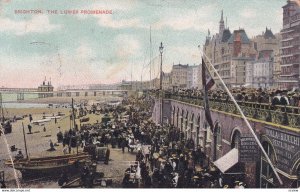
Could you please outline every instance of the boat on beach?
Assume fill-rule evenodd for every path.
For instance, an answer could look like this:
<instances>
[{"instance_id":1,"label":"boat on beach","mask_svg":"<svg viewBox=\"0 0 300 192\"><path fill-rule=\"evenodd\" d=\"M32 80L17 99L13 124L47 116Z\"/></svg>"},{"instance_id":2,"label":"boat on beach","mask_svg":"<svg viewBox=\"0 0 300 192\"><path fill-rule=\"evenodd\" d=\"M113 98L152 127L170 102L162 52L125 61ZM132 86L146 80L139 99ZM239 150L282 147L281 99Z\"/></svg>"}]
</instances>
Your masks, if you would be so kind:
<instances>
[{"instance_id":1,"label":"boat on beach","mask_svg":"<svg viewBox=\"0 0 300 192\"><path fill-rule=\"evenodd\" d=\"M12 126L10 122L10 120L6 119L4 116L4 109L2 103L2 95L0 92L0 117L1 121L0 128L0 137L2 133L5 134L11 133L12 131Z\"/></svg>"},{"instance_id":2,"label":"boat on beach","mask_svg":"<svg viewBox=\"0 0 300 192\"><path fill-rule=\"evenodd\" d=\"M30 122L35 125L39 125L43 123L49 122L52 120L49 118L44 118L46 119L37 120Z\"/></svg>"},{"instance_id":3,"label":"boat on beach","mask_svg":"<svg viewBox=\"0 0 300 192\"><path fill-rule=\"evenodd\" d=\"M7 160L3 163L7 166L14 168L22 173L22 178L34 178L48 176L59 176L63 173L74 174L79 173L83 165L87 162L91 161L91 155L85 152L78 152L74 154L70 154L52 153L47 156L37 157L29 156L28 154L26 138L25 133L24 125L22 122L23 132L24 143L26 155L25 158L22 153L13 160ZM46 118L41 120L37 120L32 122L34 124L38 124L50 121L54 117L49 117L51 118ZM53 151L51 147L48 151ZM59 116L53 116L56 118Z\"/></svg>"},{"instance_id":4,"label":"boat on beach","mask_svg":"<svg viewBox=\"0 0 300 192\"><path fill-rule=\"evenodd\" d=\"M11 160L7 160L5 161L5 165L12 167L14 163L14 168L22 173L22 177L24 178L28 178L37 177L42 175L45 176L45 175L49 176L54 175L58 176L64 172L73 173L77 171L80 171L81 165L90 160L91 156L87 153L80 153L76 154L70 154L57 156L39 157L35 157L16 160L13 160L13 164L12 164Z\"/></svg>"},{"instance_id":5,"label":"boat on beach","mask_svg":"<svg viewBox=\"0 0 300 192\"><path fill-rule=\"evenodd\" d=\"M78 152L78 148L76 154L62 154L64 155L59 154L40 157L29 157L27 147L26 137L25 134L24 124L22 121L23 134L25 151L27 156L25 158L22 153L13 160L13 163L11 160L7 160L3 163L6 165L20 171L23 178L34 178L42 176L42 177L47 176L59 176L63 173L71 173L73 174L80 173L82 166L87 162L91 161L91 155L85 152ZM42 120L38 120L34 122L32 122L33 124L38 123L44 122L52 120L47 118ZM49 151L53 151L53 147L47 150ZM75 121L74 124L75 126Z\"/></svg>"}]
</instances>

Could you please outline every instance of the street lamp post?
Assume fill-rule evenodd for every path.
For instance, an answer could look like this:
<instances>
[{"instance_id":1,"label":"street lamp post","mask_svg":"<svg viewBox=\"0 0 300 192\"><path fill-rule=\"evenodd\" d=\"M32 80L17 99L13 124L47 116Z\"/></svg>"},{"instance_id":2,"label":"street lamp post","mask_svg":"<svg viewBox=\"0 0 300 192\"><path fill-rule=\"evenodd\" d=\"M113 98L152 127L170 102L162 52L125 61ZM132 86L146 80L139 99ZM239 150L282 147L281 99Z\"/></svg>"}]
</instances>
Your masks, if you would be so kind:
<instances>
[{"instance_id":1,"label":"street lamp post","mask_svg":"<svg viewBox=\"0 0 300 192\"><path fill-rule=\"evenodd\" d=\"M162 42L161 43L159 49L160 54L161 58L160 73L160 86L161 100L160 105L161 103L160 110L160 123L162 126L163 122L163 98L162 83L162 76L163 78L162 71L162 61L163 47L164 49Z\"/></svg>"},{"instance_id":2,"label":"street lamp post","mask_svg":"<svg viewBox=\"0 0 300 192\"><path fill-rule=\"evenodd\" d=\"M161 58L160 73L160 90L162 90L162 59L163 47L164 49L162 42L161 43L161 44L159 48Z\"/></svg>"}]
</instances>

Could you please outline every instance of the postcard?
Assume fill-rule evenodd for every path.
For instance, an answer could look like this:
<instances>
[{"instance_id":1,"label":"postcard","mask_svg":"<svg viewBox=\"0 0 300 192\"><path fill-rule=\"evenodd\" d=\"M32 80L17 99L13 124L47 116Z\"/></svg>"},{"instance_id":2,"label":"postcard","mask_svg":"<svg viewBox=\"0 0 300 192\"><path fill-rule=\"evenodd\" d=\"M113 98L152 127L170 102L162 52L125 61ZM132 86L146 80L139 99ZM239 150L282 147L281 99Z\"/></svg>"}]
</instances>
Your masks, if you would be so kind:
<instances>
[{"instance_id":1,"label":"postcard","mask_svg":"<svg viewBox=\"0 0 300 192\"><path fill-rule=\"evenodd\" d=\"M220 188L237 189L251 188L257 190L272 188L276 190L297 191L300 185L300 35L300 0L294 0L226 0L152 0L0 0L0 188L27 190L96 189L169 188L204 190Z\"/></svg>"}]
</instances>

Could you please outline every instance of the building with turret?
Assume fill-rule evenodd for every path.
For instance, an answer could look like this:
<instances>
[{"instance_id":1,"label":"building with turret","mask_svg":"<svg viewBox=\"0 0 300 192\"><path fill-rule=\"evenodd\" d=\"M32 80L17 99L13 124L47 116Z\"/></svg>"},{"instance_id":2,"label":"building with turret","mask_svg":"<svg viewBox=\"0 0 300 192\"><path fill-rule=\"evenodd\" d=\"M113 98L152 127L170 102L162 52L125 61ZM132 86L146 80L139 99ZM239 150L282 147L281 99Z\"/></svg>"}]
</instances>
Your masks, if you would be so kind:
<instances>
[{"instance_id":1,"label":"building with turret","mask_svg":"<svg viewBox=\"0 0 300 192\"><path fill-rule=\"evenodd\" d=\"M51 83L51 78L50 81L46 82L46 77L42 84L38 87L38 93L39 91L38 96L40 98L53 97L53 94L54 88Z\"/></svg>"},{"instance_id":2,"label":"building with turret","mask_svg":"<svg viewBox=\"0 0 300 192\"><path fill-rule=\"evenodd\" d=\"M232 87L243 86L246 81L245 75L246 71L246 62L253 60L255 57L256 53L253 42L251 42L247 35L245 29L234 30L232 34L230 30L224 23L223 12L222 10L219 26L219 32L211 37L209 30L203 49L204 52L210 60L228 87ZM221 84L214 73L213 78L215 79L217 86ZM207 63L208 61L204 58Z\"/></svg>"}]
</instances>

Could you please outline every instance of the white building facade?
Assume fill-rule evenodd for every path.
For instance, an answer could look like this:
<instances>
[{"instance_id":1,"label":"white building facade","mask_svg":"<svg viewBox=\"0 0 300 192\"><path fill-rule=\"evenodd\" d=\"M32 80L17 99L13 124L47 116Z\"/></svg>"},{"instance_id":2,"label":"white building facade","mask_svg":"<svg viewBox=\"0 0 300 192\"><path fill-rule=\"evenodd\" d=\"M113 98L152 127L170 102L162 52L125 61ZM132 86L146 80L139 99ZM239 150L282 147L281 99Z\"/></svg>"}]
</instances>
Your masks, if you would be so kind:
<instances>
[{"instance_id":1,"label":"white building facade","mask_svg":"<svg viewBox=\"0 0 300 192\"><path fill-rule=\"evenodd\" d=\"M199 66L197 65L192 65L194 66L189 66L187 70L187 88L189 89L193 89L198 88L199 84Z\"/></svg>"},{"instance_id":2,"label":"white building facade","mask_svg":"<svg viewBox=\"0 0 300 192\"><path fill-rule=\"evenodd\" d=\"M246 69L246 82L245 86L253 88L268 88L272 87L274 82L273 79L273 61L249 61L251 62L247 62Z\"/></svg>"}]
</instances>

